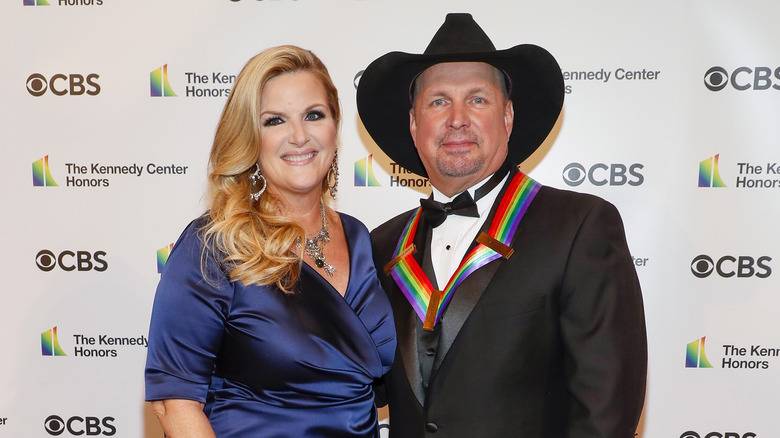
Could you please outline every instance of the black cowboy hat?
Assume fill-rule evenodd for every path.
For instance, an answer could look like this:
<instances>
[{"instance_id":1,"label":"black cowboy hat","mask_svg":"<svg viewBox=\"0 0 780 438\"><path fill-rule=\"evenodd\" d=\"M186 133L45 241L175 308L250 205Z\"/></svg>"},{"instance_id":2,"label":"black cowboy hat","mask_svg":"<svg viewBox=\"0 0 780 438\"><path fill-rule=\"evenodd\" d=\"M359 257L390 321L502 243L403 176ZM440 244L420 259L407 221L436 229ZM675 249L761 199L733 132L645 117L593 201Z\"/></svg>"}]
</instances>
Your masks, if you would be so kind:
<instances>
[{"instance_id":1,"label":"black cowboy hat","mask_svg":"<svg viewBox=\"0 0 780 438\"><path fill-rule=\"evenodd\" d=\"M373 61L365 70L359 82L357 92L357 107L364 126L377 144L390 158L408 170L422 176L428 175L418 155L409 131L410 87L414 79L427 68L437 63L472 61L488 63L504 73L514 109L514 128L508 143L508 161L518 164L528 158L543 142L553 127L562 109L564 94L564 85L561 69L552 55L543 48L529 44L518 45L506 50L497 50L486 34L468 13L450 13L422 55L399 52L391 52Z\"/></svg>"}]
</instances>

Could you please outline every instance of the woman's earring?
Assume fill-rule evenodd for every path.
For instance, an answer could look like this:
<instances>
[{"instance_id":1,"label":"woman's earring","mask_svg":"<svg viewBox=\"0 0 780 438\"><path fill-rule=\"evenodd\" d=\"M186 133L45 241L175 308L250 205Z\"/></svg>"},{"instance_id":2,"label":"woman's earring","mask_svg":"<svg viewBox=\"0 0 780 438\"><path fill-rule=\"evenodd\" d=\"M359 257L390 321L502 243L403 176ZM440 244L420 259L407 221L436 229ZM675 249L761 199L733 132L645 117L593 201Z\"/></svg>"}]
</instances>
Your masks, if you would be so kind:
<instances>
[{"instance_id":1,"label":"woman's earring","mask_svg":"<svg viewBox=\"0 0 780 438\"><path fill-rule=\"evenodd\" d=\"M332 198L336 200L336 195L338 188L339 173L337 160L338 154L338 149L335 150L333 161L330 168L326 176L327 178L327 184ZM331 185L331 179L334 182Z\"/></svg>"},{"instance_id":2,"label":"woman's earring","mask_svg":"<svg viewBox=\"0 0 780 438\"><path fill-rule=\"evenodd\" d=\"M253 193L250 189L250 198L254 201L258 201L260 197L265 191L267 186L267 182L261 171L258 163L256 163L256 169L250 176L251 184L251 188L255 190ZM258 189L256 187L262 183L262 187ZM262 182L259 181L262 180Z\"/></svg>"}]
</instances>

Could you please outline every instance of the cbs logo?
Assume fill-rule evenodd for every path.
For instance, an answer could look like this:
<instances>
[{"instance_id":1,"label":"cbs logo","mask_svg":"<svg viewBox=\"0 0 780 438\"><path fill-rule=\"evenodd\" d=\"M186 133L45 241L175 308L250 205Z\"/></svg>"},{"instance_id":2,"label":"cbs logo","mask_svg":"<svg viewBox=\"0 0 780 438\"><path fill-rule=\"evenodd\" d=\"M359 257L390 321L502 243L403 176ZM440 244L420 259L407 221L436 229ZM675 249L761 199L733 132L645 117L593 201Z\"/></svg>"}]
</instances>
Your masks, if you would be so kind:
<instances>
[{"instance_id":1,"label":"cbs logo","mask_svg":"<svg viewBox=\"0 0 780 438\"><path fill-rule=\"evenodd\" d=\"M570 186L579 186L586 180L596 186L603 186L608 184L611 186L622 186L626 184L633 186L640 186L644 181L644 176L639 172L644 166L638 163L627 166L623 164L613 164L597 163L586 169L581 163L571 163L564 168L562 173L562 177L565 183Z\"/></svg>"},{"instance_id":2,"label":"cbs logo","mask_svg":"<svg viewBox=\"0 0 780 438\"><path fill-rule=\"evenodd\" d=\"M741 91L750 89L759 90L766 90L771 88L776 90L780 90L780 85L774 84L772 79L780 80L780 66L773 71L770 67L756 67L752 69L748 67L739 67L730 73L723 67L716 66L709 69L705 74L704 79L704 83L707 88L712 91L720 91L730 84L735 89Z\"/></svg>"},{"instance_id":3,"label":"cbs logo","mask_svg":"<svg viewBox=\"0 0 780 438\"><path fill-rule=\"evenodd\" d=\"M73 416L64 421L60 416L54 415L50 415L44 422L44 428L50 435L57 436L62 435L66 430L70 435L79 436L83 435L92 436L102 435L107 436L112 436L116 433L116 429L112 423L115 419L112 417L97 418L99 417L87 417Z\"/></svg>"},{"instance_id":4,"label":"cbs logo","mask_svg":"<svg viewBox=\"0 0 780 438\"><path fill-rule=\"evenodd\" d=\"M36 264L39 269L46 272L51 271L57 267L65 271L90 271L92 270L100 272L106 271L108 267L108 262L103 258L107 255L105 251L97 251L93 253L86 251L76 251L66 250L55 255L52 251L44 249L38 252L36 256Z\"/></svg>"},{"instance_id":5,"label":"cbs logo","mask_svg":"<svg viewBox=\"0 0 780 438\"><path fill-rule=\"evenodd\" d=\"M729 278L735 276L742 278L752 277L765 278L770 277L772 270L768 263L773 259L768 256L763 256L756 258L748 256L742 256L736 257L729 255L723 256L716 261L706 255L699 255L692 260L690 268L693 275L699 278L705 278L709 276L714 272L724 278Z\"/></svg>"},{"instance_id":6,"label":"cbs logo","mask_svg":"<svg viewBox=\"0 0 780 438\"><path fill-rule=\"evenodd\" d=\"M679 438L754 438L758 435L752 432L749 432L742 434L734 432L724 432L726 433L712 432L705 434L707 435L702 436L697 433L693 431L685 431Z\"/></svg>"},{"instance_id":7,"label":"cbs logo","mask_svg":"<svg viewBox=\"0 0 780 438\"><path fill-rule=\"evenodd\" d=\"M28 92L35 97L39 97L44 95L49 90L57 96L70 95L76 96L85 94L94 96L100 93L101 88L97 81L99 75L94 73L84 76L80 74L72 74L68 75L60 74L55 74L48 80L41 73L34 73L27 78L26 84Z\"/></svg>"}]
</instances>

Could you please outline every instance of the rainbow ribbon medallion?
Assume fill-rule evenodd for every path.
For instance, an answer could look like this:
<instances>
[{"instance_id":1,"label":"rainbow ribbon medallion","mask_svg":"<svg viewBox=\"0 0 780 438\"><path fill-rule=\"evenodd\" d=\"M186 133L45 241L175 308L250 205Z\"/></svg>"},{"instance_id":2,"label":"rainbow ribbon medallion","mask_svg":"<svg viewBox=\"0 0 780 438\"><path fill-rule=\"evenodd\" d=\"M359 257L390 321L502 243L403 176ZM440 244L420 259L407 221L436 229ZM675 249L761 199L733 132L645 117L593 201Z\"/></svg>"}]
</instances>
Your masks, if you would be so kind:
<instances>
[{"instance_id":1,"label":"rainbow ribbon medallion","mask_svg":"<svg viewBox=\"0 0 780 438\"><path fill-rule=\"evenodd\" d=\"M478 244L463 260L450 279L443 291L436 291L416 260L411 256L415 251L413 243L423 208L418 207L403 230L392 259L385 267L385 272L390 274L424 325L424 329L432 331L434 326L449 303L455 290L470 274L494 260L501 257L509 258L513 252L510 246L522 218L542 185L519 171L511 181L499 205L487 235L483 233L476 239Z\"/></svg>"}]
</instances>

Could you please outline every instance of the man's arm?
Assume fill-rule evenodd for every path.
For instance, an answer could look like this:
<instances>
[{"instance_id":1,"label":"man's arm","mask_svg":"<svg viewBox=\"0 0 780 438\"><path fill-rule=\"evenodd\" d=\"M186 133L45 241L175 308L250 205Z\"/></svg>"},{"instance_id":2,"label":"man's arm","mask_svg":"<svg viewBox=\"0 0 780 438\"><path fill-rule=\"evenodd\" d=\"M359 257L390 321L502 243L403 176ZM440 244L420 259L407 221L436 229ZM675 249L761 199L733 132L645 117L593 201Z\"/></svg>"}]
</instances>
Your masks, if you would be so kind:
<instances>
[{"instance_id":1,"label":"man's arm","mask_svg":"<svg viewBox=\"0 0 780 438\"><path fill-rule=\"evenodd\" d=\"M626 242L622 221L615 207L604 201L599 201L585 217L571 247L563 285L560 320L565 352L565 368L568 390L571 397L568 437L606 437L610 438L633 437L641 414L644 401L647 364L647 344L643 304L640 287Z\"/></svg>"}]
</instances>

